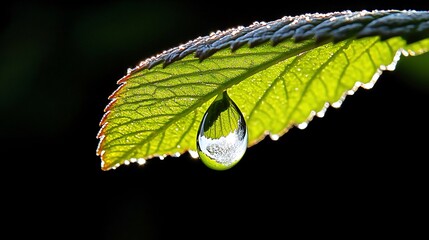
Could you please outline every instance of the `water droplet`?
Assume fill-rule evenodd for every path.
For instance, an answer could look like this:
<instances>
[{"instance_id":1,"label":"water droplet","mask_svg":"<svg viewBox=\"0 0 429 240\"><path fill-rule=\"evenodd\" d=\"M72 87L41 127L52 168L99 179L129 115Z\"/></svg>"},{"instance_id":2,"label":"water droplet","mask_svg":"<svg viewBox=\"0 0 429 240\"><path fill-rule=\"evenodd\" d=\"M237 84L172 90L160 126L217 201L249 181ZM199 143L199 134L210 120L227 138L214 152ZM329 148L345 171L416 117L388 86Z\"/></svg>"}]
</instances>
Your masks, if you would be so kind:
<instances>
[{"instance_id":1,"label":"water droplet","mask_svg":"<svg viewBox=\"0 0 429 240\"><path fill-rule=\"evenodd\" d=\"M144 165L146 162L147 161L143 158L139 158L138 160L137 158L137 163L140 165Z\"/></svg>"},{"instance_id":2,"label":"water droplet","mask_svg":"<svg viewBox=\"0 0 429 240\"><path fill-rule=\"evenodd\" d=\"M197 143L198 153L203 163L210 168L217 170L225 170L231 168L241 160L247 148L248 138L247 128L244 117L237 106L228 95L225 90L223 93L218 95L218 96L210 106L204 115L197 135Z\"/></svg>"},{"instance_id":3,"label":"water droplet","mask_svg":"<svg viewBox=\"0 0 429 240\"><path fill-rule=\"evenodd\" d=\"M199 156L197 151L189 150L188 151L190 155L193 159L197 159Z\"/></svg>"},{"instance_id":4,"label":"water droplet","mask_svg":"<svg viewBox=\"0 0 429 240\"><path fill-rule=\"evenodd\" d=\"M326 101L323 107L320 111L316 113L316 116L320 118L324 117L327 110L329 106L329 103L327 102Z\"/></svg>"},{"instance_id":5,"label":"water droplet","mask_svg":"<svg viewBox=\"0 0 429 240\"><path fill-rule=\"evenodd\" d=\"M303 122L299 124L298 123L297 127L302 130L306 128L308 126L308 122Z\"/></svg>"},{"instance_id":6,"label":"water droplet","mask_svg":"<svg viewBox=\"0 0 429 240\"><path fill-rule=\"evenodd\" d=\"M279 140L280 136L277 134L271 134L269 135L272 140L275 141Z\"/></svg>"},{"instance_id":7,"label":"water droplet","mask_svg":"<svg viewBox=\"0 0 429 240\"><path fill-rule=\"evenodd\" d=\"M342 97L342 98L335 102L330 105L335 108L340 108L344 100L344 97Z\"/></svg>"}]
</instances>

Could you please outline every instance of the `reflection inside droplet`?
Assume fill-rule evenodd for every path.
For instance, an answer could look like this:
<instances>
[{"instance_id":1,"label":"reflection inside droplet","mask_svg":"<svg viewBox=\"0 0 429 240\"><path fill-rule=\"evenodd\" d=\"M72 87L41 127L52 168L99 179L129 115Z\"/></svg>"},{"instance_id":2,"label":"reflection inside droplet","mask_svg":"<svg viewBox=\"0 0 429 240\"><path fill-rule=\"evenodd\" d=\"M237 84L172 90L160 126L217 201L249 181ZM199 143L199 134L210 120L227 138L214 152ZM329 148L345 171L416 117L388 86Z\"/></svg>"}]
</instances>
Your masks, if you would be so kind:
<instances>
[{"instance_id":1,"label":"reflection inside droplet","mask_svg":"<svg viewBox=\"0 0 429 240\"><path fill-rule=\"evenodd\" d=\"M231 100L226 91L218 96L210 106L204 115L197 135L197 143L198 153L203 163L210 168L217 170L225 170L230 168L237 164L243 156L247 148L248 139L247 128L244 118L242 114L235 103Z\"/></svg>"}]
</instances>

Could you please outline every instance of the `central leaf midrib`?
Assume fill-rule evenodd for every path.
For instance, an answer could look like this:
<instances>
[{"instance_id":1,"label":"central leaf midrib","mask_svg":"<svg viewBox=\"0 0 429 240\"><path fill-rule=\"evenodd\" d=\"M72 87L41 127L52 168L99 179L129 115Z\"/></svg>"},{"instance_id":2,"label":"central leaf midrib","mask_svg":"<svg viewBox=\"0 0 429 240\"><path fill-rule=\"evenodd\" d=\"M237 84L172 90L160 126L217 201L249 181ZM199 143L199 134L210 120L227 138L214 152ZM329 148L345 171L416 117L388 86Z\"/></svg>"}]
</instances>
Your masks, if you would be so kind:
<instances>
[{"instance_id":1,"label":"central leaf midrib","mask_svg":"<svg viewBox=\"0 0 429 240\"><path fill-rule=\"evenodd\" d=\"M226 89L259 72L269 67L296 55L303 52L319 47L326 44L331 41L327 41L318 43L312 41L307 44L302 45L302 46L291 51L284 52L284 53L273 59L264 63L249 69L249 70L242 74L233 78L221 85L212 92L207 94L193 104L188 108L177 114L168 121L161 127L157 130L155 130L149 135L141 141L136 143L133 147L126 151L123 156L126 160L136 148L140 147L150 141L170 127L172 124L190 113L206 102ZM120 139L129 135L128 134L114 140ZM114 145L108 145L104 148L116 146ZM121 160L120 159L116 159L115 163ZM136 134L134 132L129 134Z\"/></svg>"}]
</instances>

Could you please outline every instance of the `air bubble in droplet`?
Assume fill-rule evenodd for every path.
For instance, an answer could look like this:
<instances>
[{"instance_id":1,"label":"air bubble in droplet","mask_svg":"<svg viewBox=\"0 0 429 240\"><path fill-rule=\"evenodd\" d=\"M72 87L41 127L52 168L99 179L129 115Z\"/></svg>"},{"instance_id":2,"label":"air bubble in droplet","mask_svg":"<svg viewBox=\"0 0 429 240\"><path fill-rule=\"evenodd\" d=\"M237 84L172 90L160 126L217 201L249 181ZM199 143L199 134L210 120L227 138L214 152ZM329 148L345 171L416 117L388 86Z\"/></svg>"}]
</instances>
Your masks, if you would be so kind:
<instances>
[{"instance_id":1,"label":"air bubble in droplet","mask_svg":"<svg viewBox=\"0 0 429 240\"><path fill-rule=\"evenodd\" d=\"M247 149L248 137L247 127L243 115L237 106L228 95L226 91L225 91L217 97L207 110L202 119L197 136L197 147L199 156L204 164L210 168L217 170L224 170L229 169L239 162Z\"/></svg>"}]
</instances>

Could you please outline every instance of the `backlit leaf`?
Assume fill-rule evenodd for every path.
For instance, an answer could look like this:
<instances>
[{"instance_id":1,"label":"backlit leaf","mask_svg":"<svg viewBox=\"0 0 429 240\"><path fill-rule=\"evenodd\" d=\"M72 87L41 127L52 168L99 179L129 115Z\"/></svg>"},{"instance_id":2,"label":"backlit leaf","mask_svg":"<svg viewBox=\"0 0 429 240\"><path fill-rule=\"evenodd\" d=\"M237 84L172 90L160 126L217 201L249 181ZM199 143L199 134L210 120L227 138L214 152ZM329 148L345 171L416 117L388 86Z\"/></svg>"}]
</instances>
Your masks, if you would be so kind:
<instances>
[{"instance_id":1,"label":"backlit leaf","mask_svg":"<svg viewBox=\"0 0 429 240\"><path fill-rule=\"evenodd\" d=\"M152 157L178 156L187 151L196 152L196 137L201 120L208 107L217 96L226 90L241 111L247 123L249 146L256 144L268 134L275 140L293 127L305 128L315 115L321 117L329 106L339 107L348 94L352 94L360 87L371 88L383 70L393 70L401 55L417 55L429 51L429 11L404 11L390 10L388 11L336 12L325 14L309 14L284 18L269 22L256 22L247 27L237 27L198 38L143 61L129 71L127 75L118 81L119 87L111 96L100 124L101 128L97 136L100 140L97 153L102 159L102 169L106 170L133 162L143 163Z\"/></svg>"}]
</instances>

